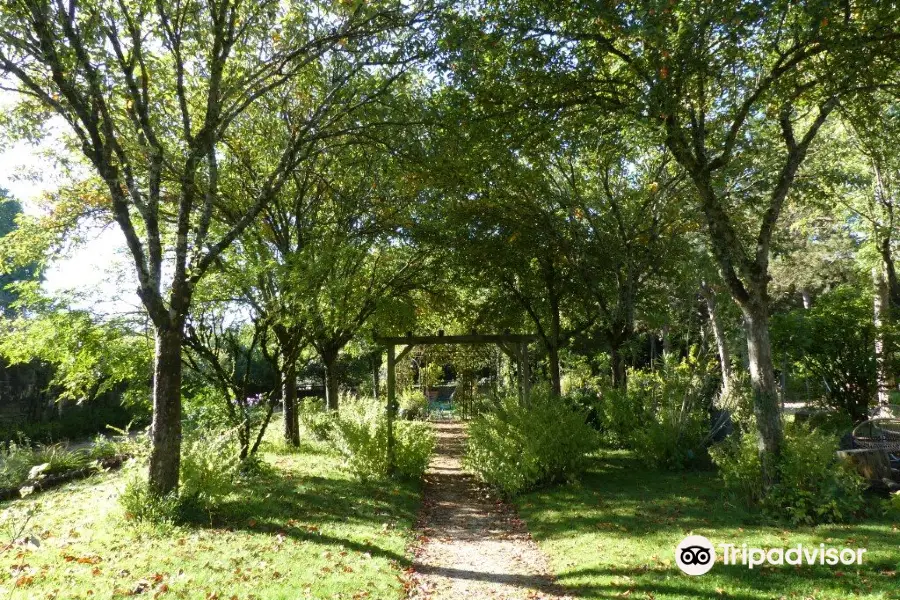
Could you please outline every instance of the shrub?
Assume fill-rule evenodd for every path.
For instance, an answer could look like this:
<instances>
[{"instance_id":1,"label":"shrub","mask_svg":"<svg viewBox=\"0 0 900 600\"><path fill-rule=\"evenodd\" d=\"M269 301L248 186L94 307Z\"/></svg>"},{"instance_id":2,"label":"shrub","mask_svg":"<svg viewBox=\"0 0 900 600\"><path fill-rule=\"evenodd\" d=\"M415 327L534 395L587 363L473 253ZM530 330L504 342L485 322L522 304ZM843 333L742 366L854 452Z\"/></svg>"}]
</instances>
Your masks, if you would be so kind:
<instances>
[{"instance_id":1,"label":"shrub","mask_svg":"<svg viewBox=\"0 0 900 600\"><path fill-rule=\"evenodd\" d=\"M479 415L469 424L469 436L464 463L483 480L497 488L505 495L514 495L541 485L573 479L585 469L587 455L597 448L598 435L586 422L586 413L551 395L547 389L535 388L527 406L520 404L516 397L504 398L494 410Z\"/></svg>"},{"instance_id":2,"label":"shrub","mask_svg":"<svg viewBox=\"0 0 900 600\"><path fill-rule=\"evenodd\" d=\"M386 412L380 402L370 399L347 399L342 403L337 416L333 421L334 428L330 440L333 446L344 458L346 468L360 479L376 479L388 475L387 450L387 423ZM420 478L424 472L435 444L434 434L428 424L420 422L399 421L394 423L394 449L396 473L407 478Z\"/></svg>"},{"instance_id":3,"label":"shrub","mask_svg":"<svg viewBox=\"0 0 900 600\"><path fill-rule=\"evenodd\" d=\"M687 358L680 360L673 356L667 357L656 371L633 369L629 371L627 389L605 389L597 406L597 418L607 443L617 447L630 447L649 466L660 468L683 468L703 456L710 432L710 409L715 392L715 379L712 361L693 351Z\"/></svg>"},{"instance_id":4,"label":"shrub","mask_svg":"<svg viewBox=\"0 0 900 600\"><path fill-rule=\"evenodd\" d=\"M87 467L92 463L88 451L82 450L69 451L64 445L58 444L45 446L40 446L34 450L34 454L35 464L45 466L40 472L45 475L52 475L80 469Z\"/></svg>"},{"instance_id":5,"label":"shrub","mask_svg":"<svg viewBox=\"0 0 900 600\"><path fill-rule=\"evenodd\" d=\"M740 435L731 435L722 442L713 446L709 450L710 457L719 470L719 475L727 490L747 505L757 504L762 498L763 488L761 476L761 463L755 436L746 434Z\"/></svg>"},{"instance_id":6,"label":"shrub","mask_svg":"<svg viewBox=\"0 0 900 600\"><path fill-rule=\"evenodd\" d=\"M232 445L233 437L229 431L186 436L182 444L179 499L184 509L198 508L208 512L213 510L217 504L232 491L234 481L239 472L241 464L239 458Z\"/></svg>"},{"instance_id":7,"label":"shrub","mask_svg":"<svg viewBox=\"0 0 900 600\"><path fill-rule=\"evenodd\" d=\"M893 492L890 496L885 502L885 512L891 515L896 516L900 516L900 491L896 492Z\"/></svg>"},{"instance_id":8,"label":"shrub","mask_svg":"<svg viewBox=\"0 0 900 600\"><path fill-rule=\"evenodd\" d=\"M574 409L585 412L586 416L586 422L591 426L598 431L604 431L604 425L602 419L601 397L595 390L585 385L585 387L573 388L568 392L564 394L564 400L571 405Z\"/></svg>"},{"instance_id":9,"label":"shrub","mask_svg":"<svg viewBox=\"0 0 900 600\"><path fill-rule=\"evenodd\" d=\"M41 464L35 460L34 451L24 443L11 442L6 450L0 453L0 488L10 488L19 486L27 480L30 470L36 465Z\"/></svg>"},{"instance_id":10,"label":"shrub","mask_svg":"<svg viewBox=\"0 0 900 600\"><path fill-rule=\"evenodd\" d=\"M42 445L32 448L27 445L27 439L17 443L11 442L6 451L0 457L0 488L8 488L17 487L29 480L85 468L91 465L93 458L90 451L82 450L71 451L63 444Z\"/></svg>"},{"instance_id":11,"label":"shrub","mask_svg":"<svg viewBox=\"0 0 900 600\"><path fill-rule=\"evenodd\" d=\"M137 466L144 462L136 460L129 461L128 469L132 472L119 499L127 518L136 522L161 525L173 523L180 519L193 517L200 513L211 513L224 498L232 492L235 480L241 468L241 464L232 442L233 436L231 431L222 431L214 433L191 433L185 436L182 444L180 468L180 483L178 492L162 497L152 493L145 477L137 471Z\"/></svg>"},{"instance_id":12,"label":"shrub","mask_svg":"<svg viewBox=\"0 0 900 600\"><path fill-rule=\"evenodd\" d=\"M872 313L871 294L854 286L840 286L820 296L810 309L798 309L773 315L771 325L772 343L775 351L793 363L791 370L798 376L807 380L826 382L820 402L826 407L843 412L856 424L866 419L871 399L877 394L876 359L873 350L876 334ZM889 339L897 334L889 329Z\"/></svg>"},{"instance_id":13,"label":"shrub","mask_svg":"<svg viewBox=\"0 0 900 600\"><path fill-rule=\"evenodd\" d=\"M428 406L428 402L424 393L420 390L408 389L401 393L398 402L398 414L401 418L409 420L420 419L427 417Z\"/></svg>"},{"instance_id":14,"label":"shrub","mask_svg":"<svg viewBox=\"0 0 900 600\"><path fill-rule=\"evenodd\" d=\"M327 410L321 402L308 400L298 404L298 419L306 434L317 441L324 442L330 439L334 429L335 416L332 412Z\"/></svg>"},{"instance_id":15,"label":"shrub","mask_svg":"<svg viewBox=\"0 0 900 600\"><path fill-rule=\"evenodd\" d=\"M863 479L847 466L839 463L836 456L837 442L834 437L801 425L792 425L786 428L783 449L778 465L778 482L764 493L757 449L754 437L746 433L739 439L728 440L711 453L727 488L735 492L749 504L760 504L767 513L776 518L786 517L793 525L840 522L847 520L860 512L865 504L862 494L865 487Z\"/></svg>"},{"instance_id":16,"label":"shrub","mask_svg":"<svg viewBox=\"0 0 900 600\"><path fill-rule=\"evenodd\" d=\"M124 511L127 520L137 523L144 523L158 525L165 525L174 523L178 517L180 506L178 495L172 494L162 497L152 494L145 479L135 473L127 481L124 489L119 498L119 502Z\"/></svg>"},{"instance_id":17,"label":"shrub","mask_svg":"<svg viewBox=\"0 0 900 600\"><path fill-rule=\"evenodd\" d=\"M121 449L120 444L113 439L103 435L98 434L93 440L87 451L88 456L93 460L100 460L114 457L121 453Z\"/></svg>"}]
</instances>

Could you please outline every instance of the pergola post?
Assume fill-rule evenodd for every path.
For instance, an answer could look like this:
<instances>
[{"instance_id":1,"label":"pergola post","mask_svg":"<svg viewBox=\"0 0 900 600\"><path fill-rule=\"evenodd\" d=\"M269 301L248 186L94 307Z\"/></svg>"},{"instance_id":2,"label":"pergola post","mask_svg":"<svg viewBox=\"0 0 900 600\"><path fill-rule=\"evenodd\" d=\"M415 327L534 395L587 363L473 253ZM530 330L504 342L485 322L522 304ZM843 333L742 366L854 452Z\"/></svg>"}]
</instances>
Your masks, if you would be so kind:
<instances>
[{"instance_id":1,"label":"pergola post","mask_svg":"<svg viewBox=\"0 0 900 600\"><path fill-rule=\"evenodd\" d=\"M501 335L483 335L475 333L467 335L445 336L441 330L437 336L415 336L408 334L402 337L387 337L375 336L374 341L385 346L387 350L387 380L386 385L387 407L387 442L386 455L389 474L393 474L395 466L395 442L393 429L396 412L396 364L406 356L416 346L455 344L495 344L507 355L518 363L519 392L522 403L528 403L530 395L530 367L528 363L528 343L536 340L536 336L505 333ZM397 355L396 345L402 345L406 347Z\"/></svg>"},{"instance_id":2,"label":"pergola post","mask_svg":"<svg viewBox=\"0 0 900 600\"><path fill-rule=\"evenodd\" d=\"M394 344L388 344L387 349L387 395L387 462L388 474L392 476L394 469L394 440L393 429L395 398L396 389L395 368L396 361Z\"/></svg>"}]
</instances>

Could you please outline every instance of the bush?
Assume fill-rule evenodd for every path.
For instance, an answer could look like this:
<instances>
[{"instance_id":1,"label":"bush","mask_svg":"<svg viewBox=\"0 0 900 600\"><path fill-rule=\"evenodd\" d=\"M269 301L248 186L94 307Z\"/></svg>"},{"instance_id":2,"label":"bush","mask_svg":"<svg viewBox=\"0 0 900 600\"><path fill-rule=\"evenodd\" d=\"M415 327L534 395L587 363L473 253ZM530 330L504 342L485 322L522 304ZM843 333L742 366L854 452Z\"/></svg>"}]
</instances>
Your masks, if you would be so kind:
<instances>
[{"instance_id":1,"label":"bush","mask_svg":"<svg viewBox=\"0 0 900 600\"><path fill-rule=\"evenodd\" d=\"M179 501L184 509L197 508L210 513L220 501L232 491L234 481L240 470L241 464L237 453L232 445L233 436L230 431L211 434L196 434L185 437L182 445L180 471Z\"/></svg>"},{"instance_id":2,"label":"bush","mask_svg":"<svg viewBox=\"0 0 900 600\"><path fill-rule=\"evenodd\" d=\"M6 450L0 457L0 488L12 488L20 486L30 480L80 469L90 466L93 459L89 451L82 450L70 451L63 444L43 445L32 448L27 445L27 440L19 443L11 442Z\"/></svg>"},{"instance_id":3,"label":"bush","mask_svg":"<svg viewBox=\"0 0 900 600\"><path fill-rule=\"evenodd\" d=\"M129 461L129 468L132 472L119 499L120 504L125 511L127 519L142 523L161 524L173 523L180 519L196 517L198 513L212 513L221 501L232 492L235 481L241 469L241 462L233 445L233 435L231 431L222 431L214 433L191 433L186 435L182 443L180 467L180 481L178 493L160 497L151 492L145 476L137 471L137 466L144 462L136 460Z\"/></svg>"},{"instance_id":4,"label":"bush","mask_svg":"<svg viewBox=\"0 0 900 600\"><path fill-rule=\"evenodd\" d=\"M710 435L710 410L716 390L716 380L713 362L693 351L687 358L680 360L673 356L667 357L656 371L629 369L627 389L609 389L602 391L602 399L597 405L597 418L607 443L615 447L630 447L649 466L657 468L683 468L703 457Z\"/></svg>"},{"instance_id":5,"label":"bush","mask_svg":"<svg viewBox=\"0 0 900 600\"><path fill-rule=\"evenodd\" d=\"M307 400L298 404L298 419L305 433L317 441L322 442L327 441L331 438L334 428L335 415L330 411L325 408L322 402L315 400Z\"/></svg>"},{"instance_id":6,"label":"bush","mask_svg":"<svg viewBox=\"0 0 900 600\"><path fill-rule=\"evenodd\" d=\"M119 498L119 502L125 513L125 519L140 524L168 525L172 524L178 519L180 507L179 498L175 493L162 497L152 494L144 478L134 474L127 481L124 489Z\"/></svg>"},{"instance_id":7,"label":"bush","mask_svg":"<svg viewBox=\"0 0 900 600\"><path fill-rule=\"evenodd\" d=\"M514 495L541 485L573 479L585 469L587 455L597 448L598 435L586 422L586 413L551 395L548 390L537 388L532 393L529 404L525 407L514 397L503 399L495 410L478 415L469 425L469 435L464 464L482 479L506 495Z\"/></svg>"},{"instance_id":8,"label":"bush","mask_svg":"<svg viewBox=\"0 0 900 600\"><path fill-rule=\"evenodd\" d=\"M370 399L347 399L341 405L337 416L333 421L333 430L330 440L334 448L344 457L346 469L361 479L375 479L384 477L388 474L387 451L387 423L386 412L380 402ZM394 423L394 449L396 474L410 478L420 478L424 472L435 444L434 434L428 424L420 422L399 421Z\"/></svg>"},{"instance_id":9,"label":"bush","mask_svg":"<svg viewBox=\"0 0 900 600\"><path fill-rule=\"evenodd\" d=\"M771 325L772 345L777 353L792 362L791 371L803 379L825 382L824 393L820 401L825 407L843 412L856 424L866 419L870 402L877 395L876 358L873 351L876 335L872 312L871 292L859 289L855 286L840 286L824 294L808 309L798 309L773 315ZM889 330L890 338L896 333Z\"/></svg>"},{"instance_id":10,"label":"bush","mask_svg":"<svg viewBox=\"0 0 900 600\"><path fill-rule=\"evenodd\" d=\"M420 390L408 389L401 393L398 402L398 415L402 418L407 420L422 419L427 416L428 408L428 402L424 393Z\"/></svg>"},{"instance_id":11,"label":"bush","mask_svg":"<svg viewBox=\"0 0 900 600\"><path fill-rule=\"evenodd\" d=\"M0 488L11 488L19 486L27 480L29 472L35 466L41 464L36 460L34 451L24 443L10 442L8 448L0 454Z\"/></svg>"},{"instance_id":12,"label":"bush","mask_svg":"<svg viewBox=\"0 0 900 600\"><path fill-rule=\"evenodd\" d=\"M885 512L891 515L900 517L900 491L896 492L893 492L890 496L885 502Z\"/></svg>"},{"instance_id":13,"label":"bush","mask_svg":"<svg viewBox=\"0 0 900 600\"><path fill-rule=\"evenodd\" d=\"M726 486L749 504L761 505L766 512L776 518L786 517L793 525L840 522L845 521L858 514L864 506L863 491L866 483L853 470L838 462L836 455L837 443L833 436L799 425L792 425L786 428L782 455L778 464L778 482L764 493L755 437L746 433L738 439L731 439L713 449L711 453Z\"/></svg>"},{"instance_id":14,"label":"bush","mask_svg":"<svg viewBox=\"0 0 900 600\"><path fill-rule=\"evenodd\" d=\"M761 463L758 451L757 442L754 435L744 433L731 435L722 442L710 448L709 453L712 460L719 470L719 475L727 490L747 505L753 505L761 501L763 494L763 483L761 477Z\"/></svg>"}]
</instances>

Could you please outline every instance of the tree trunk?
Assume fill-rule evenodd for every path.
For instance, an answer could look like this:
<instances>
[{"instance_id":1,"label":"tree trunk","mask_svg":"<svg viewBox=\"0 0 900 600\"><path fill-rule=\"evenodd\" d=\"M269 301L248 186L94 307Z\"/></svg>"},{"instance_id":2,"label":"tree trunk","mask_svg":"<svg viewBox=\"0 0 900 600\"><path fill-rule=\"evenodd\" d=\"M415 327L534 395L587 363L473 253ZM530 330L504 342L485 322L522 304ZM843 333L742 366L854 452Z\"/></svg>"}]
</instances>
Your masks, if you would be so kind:
<instances>
[{"instance_id":1,"label":"tree trunk","mask_svg":"<svg viewBox=\"0 0 900 600\"><path fill-rule=\"evenodd\" d=\"M749 361L749 367L754 399L754 413L757 422L758 436L758 448L762 463L763 480L767 487L777 480L776 466L780 456L782 437L782 422L777 384L775 379L768 325L768 312L766 300L758 295L743 304L742 309L744 313Z\"/></svg>"},{"instance_id":2,"label":"tree trunk","mask_svg":"<svg viewBox=\"0 0 900 600\"><path fill-rule=\"evenodd\" d=\"M838 459L842 462L848 464L860 475L870 482L876 482L880 483L883 479L893 479L893 476L887 451L878 449L856 449L854 450L845 450L837 452Z\"/></svg>"},{"instance_id":3,"label":"tree trunk","mask_svg":"<svg viewBox=\"0 0 900 600\"><path fill-rule=\"evenodd\" d=\"M610 355L613 387L624 390L627 386L627 378L624 357L621 351L622 345L619 340L611 341L610 348Z\"/></svg>"},{"instance_id":4,"label":"tree trunk","mask_svg":"<svg viewBox=\"0 0 900 600\"><path fill-rule=\"evenodd\" d=\"M560 365L559 350L556 343L552 343L548 349L548 355L552 393L556 396L561 396L561 370Z\"/></svg>"},{"instance_id":5,"label":"tree trunk","mask_svg":"<svg viewBox=\"0 0 900 600\"><path fill-rule=\"evenodd\" d=\"M151 450L149 464L149 484L152 492L161 496L166 495L177 490L179 480L181 437L181 389L182 367L181 356L183 336L180 326L167 328L157 328L155 336L156 340L154 362L153 393L153 415L151 431Z\"/></svg>"},{"instance_id":6,"label":"tree trunk","mask_svg":"<svg viewBox=\"0 0 900 600\"><path fill-rule=\"evenodd\" d=\"M332 351L321 353L325 367L325 385L327 408L330 410L337 410L339 406L337 366L337 351Z\"/></svg>"},{"instance_id":7,"label":"tree trunk","mask_svg":"<svg viewBox=\"0 0 900 600\"><path fill-rule=\"evenodd\" d=\"M801 295L803 306L805 310L809 310L811 307L811 295L808 289L803 288L805 289L801 289Z\"/></svg>"},{"instance_id":8,"label":"tree trunk","mask_svg":"<svg viewBox=\"0 0 900 600\"><path fill-rule=\"evenodd\" d=\"M885 277L885 270L877 267L872 269L874 288L874 323L876 331L875 342L875 351L877 370L877 401L879 409L890 404L890 392L895 386L894 376L890 367L889 351L887 351L886 336L891 314L891 305L889 285Z\"/></svg>"},{"instance_id":9,"label":"tree trunk","mask_svg":"<svg viewBox=\"0 0 900 600\"><path fill-rule=\"evenodd\" d=\"M300 441L299 434L299 421L297 401L296 366L294 362L290 361L282 368L282 394L283 416L283 437L285 442L291 446L299 446Z\"/></svg>"},{"instance_id":10,"label":"tree trunk","mask_svg":"<svg viewBox=\"0 0 900 600\"><path fill-rule=\"evenodd\" d=\"M245 418L239 429L239 447L240 445L239 456L240 460L243 461L247 459L249 455L250 447L251 428L250 426L249 415L245 414Z\"/></svg>"},{"instance_id":11,"label":"tree trunk","mask_svg":"<svg viewBox=\"0 0 900 600\"><path fill-rule=\"evenodd\" d=\"M561 320L559 300L555 292L555 286L549 286L550 294L551 322L550 340L548 346L548 355L552 394L558 397L562 395L561 388L561 374L559 354L559 348L561 340Z\"/></svg>"},{"instance_id":12,"label":"tree trunk","mask_svg":"<svg viewBox=\"0 0 900 600\"><path fill-rule=\"evenodd\" d=\"M731 391L732 372L730 351L728 347L725 331L719 314L717 302L714 291L705 284L701 284L701 291L706 303L710 325L712 330L716 345L719 358L722 380L722 387L720 393L720 399L727 399Z\"/></svg>"},{"instance_id":13,"label":"tree trunk","mask_svg":"<svg viewBox=\"0 0 900 600\"><path fill-rule=\"evenodd\" d=\"M373 368L372 372L373 386L373 395L375 399L379 399L380 395L379 389L380 385L380 370L382 363L382 356L381 351L377 351L373 357Z\"/></svg>"}]
</instances>

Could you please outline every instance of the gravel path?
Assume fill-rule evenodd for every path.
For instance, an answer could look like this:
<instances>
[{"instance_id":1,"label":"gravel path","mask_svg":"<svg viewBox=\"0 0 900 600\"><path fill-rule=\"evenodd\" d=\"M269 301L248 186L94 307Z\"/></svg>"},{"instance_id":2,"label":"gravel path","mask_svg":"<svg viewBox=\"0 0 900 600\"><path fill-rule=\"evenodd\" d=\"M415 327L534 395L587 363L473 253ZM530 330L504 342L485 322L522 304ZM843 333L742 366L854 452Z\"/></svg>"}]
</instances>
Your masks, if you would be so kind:
<instances>
[{"instance_id":1,"label":"gravel path","mask_svg":"<svg viewBox=\"0 0 900 600\"><path fill-rule=\"evenodd\" d=\"M554 583L545 556L541 553L512 507L496 499L473 477L462 470L461 461L466 433L464 425L458 422L437 422L433 424L438 437L438 445L425 477L423 508L419 518L419 544L414 550L414 559L408 584L409 598L419 600L541 599L561 600L566 598Z\"/></svg>"}]
</instances>

